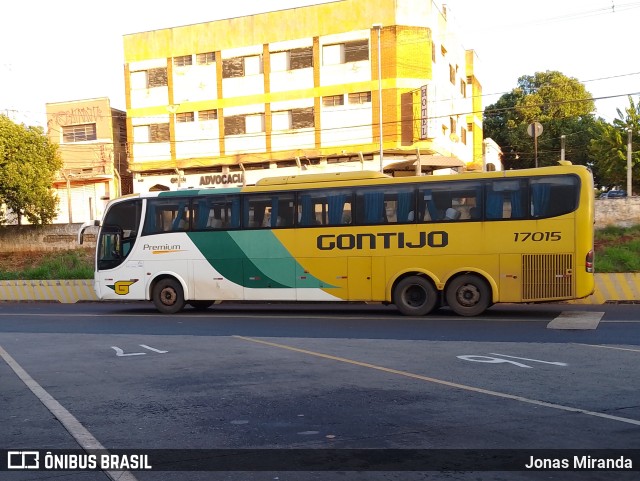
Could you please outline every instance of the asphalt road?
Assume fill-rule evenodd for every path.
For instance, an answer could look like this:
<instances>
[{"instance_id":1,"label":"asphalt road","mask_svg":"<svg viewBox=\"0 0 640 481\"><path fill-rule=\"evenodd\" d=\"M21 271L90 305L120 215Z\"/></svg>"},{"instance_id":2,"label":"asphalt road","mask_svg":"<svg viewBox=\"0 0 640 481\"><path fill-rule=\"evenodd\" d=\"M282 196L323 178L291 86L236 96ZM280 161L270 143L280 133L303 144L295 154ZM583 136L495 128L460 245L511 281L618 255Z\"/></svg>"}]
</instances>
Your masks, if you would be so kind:
<instances>
[{"instance_id":1,"label":"asphalt road","mask_svg":"<svg viewBox=\"0 0 640 481\"><path fill-rule=\"evenodd\" d=\"M152 461L166 471L55 471L0 471L1 480L232 480L393 480L434 479L491 480L563 480L638 479L640 447L640 305L498 305L476 318L459 318L444 309L427 318L404 318L391 307L355 305L220 305L203 312L187 310L177 316L159 316L148 303L92 303L69 305L46 303L0 304L0 450L100 449L117 450L182 450L155 452ZM537 450L575 450L579 456L634 454L634 471L513 470L513 459L566 455L568 451ZM201 457L230 453L236 455L229 470L193 471L169 471L185 453ZM369 453L388 458L384 467L372 467L358 457ZM290 471L311 465L314 471ZM431 456L434 462L411 462Z\"/></svg>"}]
</instances>

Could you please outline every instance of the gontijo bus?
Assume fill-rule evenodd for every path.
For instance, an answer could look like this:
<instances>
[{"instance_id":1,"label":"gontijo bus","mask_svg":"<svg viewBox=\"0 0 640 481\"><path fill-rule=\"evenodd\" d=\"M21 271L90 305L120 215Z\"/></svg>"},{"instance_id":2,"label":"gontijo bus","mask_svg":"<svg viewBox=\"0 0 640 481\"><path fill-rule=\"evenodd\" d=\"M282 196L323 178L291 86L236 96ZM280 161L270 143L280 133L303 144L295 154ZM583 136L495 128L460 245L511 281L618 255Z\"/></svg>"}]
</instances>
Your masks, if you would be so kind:
<instances>
[{"instance_id":1,"label":"gontijo bus","mask_svg":"<svg viewBox=\"0 0 640 481\"><path fill-rule=\"evenodd\" d=\"M262 179L254 187L156 192L115 199L108 204L102 221L91 224L100 226L95 264L95 291L101 300L151 300L162 313L176 313L187 304L203 310L217 301L367 301L395 304L402 314L423 316L440 306L448 306L460 316L478 315L493 304L567 300L586 297L594 292L593 253L594 196L592 176L586 167L569 165L514 171L434 176L392 178L377 172L317 174ZM86 224L78 234L81 242Z\"/></svg>"}]
</instances>

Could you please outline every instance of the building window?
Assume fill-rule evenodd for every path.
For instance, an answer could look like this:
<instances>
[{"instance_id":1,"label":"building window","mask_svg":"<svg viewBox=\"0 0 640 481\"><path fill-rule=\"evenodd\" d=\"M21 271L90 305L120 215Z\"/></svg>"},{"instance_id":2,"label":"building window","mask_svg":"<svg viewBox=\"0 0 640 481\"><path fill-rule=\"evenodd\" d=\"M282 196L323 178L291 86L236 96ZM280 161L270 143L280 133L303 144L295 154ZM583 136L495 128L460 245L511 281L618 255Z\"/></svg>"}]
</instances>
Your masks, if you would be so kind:
<instances>
[{"instance_id":1,"label":"building window","mask_svg":"<svg viewBox=\"0 0 640 481\"><path fill-rule=\"evenodd\" d=\"M167 68L155 68L147 70L147 88L162 87L168 85L167 80Z\"/></svg>"},{"instance_id":2,"label":"building window","mask_svg":"<svg viewBox=\"0 0 640 481\"><path fill-rule=\"evenodd\" d=\"M309 107L307 108L300 108L291 110L291 128L295 130L296 129L315 128L314 113L314 107Z\"/></svg>"},{"instance_id":3,"label":"building window","mask_svg":"<svg viewBox=\"0 0 640 481\"><path fill-rule=\"evenodd\" d=\"M345 63L367 60L369 59L369 42L367 38L363 40L358 40L344 43L345 55Z\"/></svg>"},{"instance_id":4,"label":"building window","mask_svg":"<svg viewBox=\"0 0 640 481\"><path fill-rule=\"evenodd\" d=\"M450 118L450 134L452 135L456 135L457 133L457 122L455 118L451 117Z\"/></svg>"},{"instance_id":5,"label":"building window","mask_svg":"<svg viewBox=\"0 0 640 481\"><path fill-rule=\"evenodd\" d=\"M349 104L362 104L371 102L371 92L370 91L366 92L348 93L348 100Z\"/></svg>"},{"instance_id":6,"label":"building window","mask_svg":"<svg viewBox=\"0 0 640 481\"><path fill-rule=\"evenodd\" d=\"M333 96L326 96L322 99L324 108L325 107L331 107L344 105L344 95L335 95Z\"/></svg>"},{"instance_id":7,"label":"building window","mask_svg":"<svg viewBox=\"0 0 640 481\"><path fill-rule=\"evenodd\" d=\"M176 113L176 122L184 123L185 122L194 122L195 118L194 117L194 112L184 112L180 113Z\"/></svg>"},{"instance_id":8,"label":"building window","mask_svg":"<svg viewBox=\"0 0 640 481\"><path fill-rule=\"evenodd\" d=\"M285 131L291 129L291 111L276 111L272 113L272 131Z\"/></svg>"},{"instance_id":9,"label":"building window","mask_svg":"<svg viewBox=\"0 0 640 481\"><path fill-rule=\"evenodd\" d=\"M63 138L63 142L66 143L82 142L87 141L92 141L97 139L96 130L96 124L94 123L89 124L66 126L62 126Z\"/></svg>"},{"instance_id":10,"label":"building window","mask_svg":"<svg viewBox=\"0 0 640 481\"><path fill-rule=\"evenodd\" d=\"M466 145L467 143L467 130L463 128L461 128L461 140L462 144Z\"/></svg>"},{"instance_id":11,"label":"building window","mask_svg":"<svg viewBox=\"0 0 640 481\"><path fill-rule=\"evenodd\" d=\"M254 56L238 57L223 60L223 78L235 78L244 76L262 74L262 58L259 54Z\"/></svg>"},{"instance_id":12,"label":"building window","mask_svg":"<svg viewBox=\"0 0 640 481\"><path fill-rule=\"evenodd\" d=\"M164 142L169 142L170 138L169 130L169 126L168 122L163 124L151 124L149 127L149 142L157 143Z\"/></svg>"},{"instance_id":13,"label":"building window","mask_svg":"<svg viewBox=\"0 0 640 481\"><path fill-rule=\"evenodd\" d=\"M313 67L313 51L312 47L292 49L287 51L275 52L270 53L270 61L271 71L275 72L280 71L287 71Z\"/></svg>"},{"instance_id":14,"label":"building window","mask_svg":"<svg viewBox=\"0 0 640 481\"><path fill-rule=\"evenodd\" d=\"M264 132L264 116L263 112L258 114L229 116L224 118L224 131L225 135L237 135L253 133L259 133Z\"/></svg>"},{"instance_id":15,"label":"building window","mask_svg":"<svg viewBox=\"0 0 640 481\"><path fill-rule=\"evenodd\" d=\"M167 68L154 68L148 70L131 72L130 79L131 89L148 89L150 88L167 86Z\"/></svg>"},{"instance_id":16,"label":"building window","mask_svg":"<svg viewBox=\"0 0 640 481\"><path fill-rule=\"evenodd\" d=\"M196 55L196 63L199 65L207 65L215 63L215 53L213 52L207 52L205 53L200 53Z\"/></svg>"},{"instance_id":17,"label":"building window","mask_svg":"<svg viewBox=\"0 0 640 481\"><path fill-rule=\"evenodd\" d=\"M467 96L467 85L465 81L461 79L460 82L460 90L461 94L465 99Z\"/></svg>"},{"instance_id":18,"label":"building window","mask_svg":"<svg viewBox=\"0 0 640 481\"><path fill-rule=\"evenodd\" d=\"M198 117L199 121L204 121L217 120L218 116L217 110L215 109L212 109L208 110L203 110L198 112Z\"/></svg>"},{"instance_id":19,"label":"building window","mask_svg":"<svg viewBox=\"0 0 640 481\"><path fill-rule=\"evenodd\" d=\"M174 57L173 61L174 65L179 67L188 66L192 65L192 55L184 55L186 56L182 56Z\"/></svg>"},{"instance_id":20,"label":"building window","mask_svg":"<svg viewBox=\"0 0 640 481\"><path fill-rule=\"evenodd\" d=\"M450 77L450 81L455 87L456 81L456 71L453 65L449 64Z\"/></svg>"},{"instance_id":21,"label":"building window","mask_svg":"<svg viewBox=\"0 0 640 481\"><path fill-rule=\"evenodd\" d=\"M323 65L333 65L352 62L360 61L369 59L369 41L365 39L337 44L327 45L323 46Z\"/></svg>"},{"instance_id":22,"label":"building window","mask_svg":"<svg viewBox=\"0 0 640 481\"><path fill-rule=\"evenodd\" d=\"M289 55L289 64L290 70L293 70L313 67L313 47L305 47L303 48L298 48L290 50Z\"/></svg>"},{"instance_id":23,"label":"building window","mask_svg":"<svg viewBox=\"0 0 640 481\"><path fill-rule=\"evenodd\" d=\"M245 120L246 118L246 133L260 133L265 131L264 120L264 114L260 113L261 114L254 114L246 115Z\"/></svg>"}]
</instances>

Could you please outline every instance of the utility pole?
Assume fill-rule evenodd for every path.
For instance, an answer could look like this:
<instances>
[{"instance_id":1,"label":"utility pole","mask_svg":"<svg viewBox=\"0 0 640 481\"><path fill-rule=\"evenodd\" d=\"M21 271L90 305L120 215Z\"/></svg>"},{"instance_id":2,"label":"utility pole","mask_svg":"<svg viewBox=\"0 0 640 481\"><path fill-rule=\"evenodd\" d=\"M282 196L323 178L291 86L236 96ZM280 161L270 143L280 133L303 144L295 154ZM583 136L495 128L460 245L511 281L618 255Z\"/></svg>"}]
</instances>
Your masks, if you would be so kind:
<instances>
[{"instance_id":1,"label":"utility pole","mask_svg":"<svg viewBox=\"0 0 640 481\"><path fill-rule=\"evenodd\" d=\"M382 60L381 49L381 32L382 24L374 24L372 28L377 31L377 46L378 80L378 102L379 124L379 154L380 172L384 174L383 145L383 123L382 100L382 68L381 64Z\"/></svg>"},{"instance_id":2,"label":"utility pole","mask_svg":"<svg viewBox=\"0 0 640 481\"><path fill-rule=\"evenodd\" d=\"M633 134L632 128L627 128L628 133L627 154L627 192L628 196L632 196L632 132Z\"/></svg>"}]
</instances>

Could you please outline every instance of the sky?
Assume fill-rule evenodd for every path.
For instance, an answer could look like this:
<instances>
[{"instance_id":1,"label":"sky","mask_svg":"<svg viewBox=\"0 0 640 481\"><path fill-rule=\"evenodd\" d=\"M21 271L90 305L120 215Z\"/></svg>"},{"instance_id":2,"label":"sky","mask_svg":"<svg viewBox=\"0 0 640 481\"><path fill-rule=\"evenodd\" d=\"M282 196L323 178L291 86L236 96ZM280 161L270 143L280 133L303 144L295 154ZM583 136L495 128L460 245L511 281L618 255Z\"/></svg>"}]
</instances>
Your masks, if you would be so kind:
<instances>
[{"instance_id":1,"label":"sky","mask_svg":"<svg viewBox=\"0 0 640 481\"><path fill-rule=\"evenodd\" d=\"M127 34L327 2L319 0L237 0L230 2L198 0L116 0L88 2L84 0L33 0L29 2L16 2L0 16L0 112L28 125L46 125L46 103L108 97L113 108L125 110L123 36ZM629 104L628 95L632 93L636 105L640 94L640 48L636 31L640 18L640 0L444 0L435 4L446 4L460 30L460 42L465 48L476 50L480 63L478 76L483 88L483 106L491 105L503 94L515 88L519 77L541 71L556 70L581 81L596 100L597 114L609 122L618 117L617 108L624 110Z\"/></svg>"}]
</instances>

